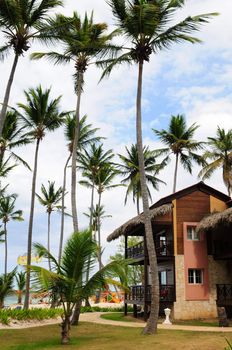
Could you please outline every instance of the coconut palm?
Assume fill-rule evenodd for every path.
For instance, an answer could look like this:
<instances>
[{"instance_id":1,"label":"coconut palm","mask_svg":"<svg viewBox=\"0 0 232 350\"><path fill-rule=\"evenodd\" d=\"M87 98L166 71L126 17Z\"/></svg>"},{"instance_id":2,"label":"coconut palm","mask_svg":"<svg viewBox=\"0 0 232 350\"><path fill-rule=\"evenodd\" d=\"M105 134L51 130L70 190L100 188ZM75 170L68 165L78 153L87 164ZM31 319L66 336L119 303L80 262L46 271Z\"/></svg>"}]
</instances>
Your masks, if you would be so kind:
<instances>
[{"instance_id":1,"label":"coconut palm","mask_svg":"<svg viewBox=\"0 0 232 350\"><path fill-rule=\"evenodd\" d=\"M113 47L110 43L114 33L107 34L107 24L103 23L93 23L93 13L89 18L86 13L83 21L75 11L73 16L69 18L62 15L57 15L55 20L50 20L50 26L53 26L57 28L57 35L60 39L64 48L62 53L55 52L43 53L34 53L32 56L33 59L38 59L45 57L57 64L73 62L74 66L74 85L77 98L75 117L75 131L73 143L73 149L77 149L78 145L80 112L81 96L83 91L84 79L84 75L87 69L99 56L103 56L113 51ZM72 152L72 174L71 197L73 224L74 231L78 231L78 223L76 201L76 152ZM70 23L67 29L67 23Z\"/></svg>"},{"instance_id":2,"label":"coconut palm","mask_svg":"<svg viewBox=\"0 0 232 350\"><path fill-rule=\"evenodd\" d=\"M93 142L88 149L83 149L79 156L79 168L83 171L82 175L84 179L79 182L84 186L91 189L90 215L90 231L92 226L92 220L93 216L91 214L93 210L94 206L94 195L95 185L97 184L97 180L98 174L102 166L106 164L111 164L113 159L114 155L111 149L106 151L105 152L103 148L103 144L97 145Z\"/></svg>"},{"instance_id":3,"label":"coconut palm","mask_svg":"<svg viewBox=\"0 0 232 350\"><path fill-rule=\"evenodd\" d=\"M181 0L109 0L108 2L116 19L118 28L120 29L126 41L126 46L121 55L115 59L109 60L103 60L98 64L105 68L102 78L110 74L113 68L123 63L130 64L135 64L138 68L138 77L136 107L136 129L139 164L139 168L141 180L141 189L144 215L145 235L147 242L148 252L151 271L151 280L152 284L151 293L151 300L150 317L143 333L155 333L157 329L157 324L159 309L159 284L157 263L150 216L143 155L142 130L142 111L141 107L143 74L144 63L149 61L152 54L157 54L160 50L170 48L172 44L183 42L198 43L200 40L188 34L198 30L202 24L205 24L215 14L205 14L192 17L190 16L178 23L171 26L170 23L173 19L177 11L184 7L185 1Z\"/></svg>"},{"instance_id":4,"label":"coconut palm","mask_svg":"<svg viewBox=\"0 0 232 350\"><path fill-rule=\"evenodd\" d=\"M136 200L138 216L140 214L139 201L141 197L141 188L139 168L138 153L137 146L133 144L129 150L126 146L127 155L126 156L119 154L118 155L121 161L121 165L119 163L120 175L125 178L121 181L124 184L128 184L125 199L125 204L127 203L128 195L132 193L134 203ZM143 149L145 173L147 184L147 192L150 200L152 200L151 193L148 184L152 186L157 191L160 183L164 184L166 183L155 176L165 167L166 163L165 161L157 165L157 151L150 151L148 146L144 146Z\"/></svg>"},{"instance_id":5,"label":"coconut palm","mask_svg":"<svg viewBox=\"0 0 232 350\"><path fill-rule=\"evenodd\" d=\"M57 6L62 5L62 0L56 0L1 0L0 5L0 27L6 41L0 48L0 60L6 58L10 51L14 50L14 59L9 78L7 84L1 111L0 116L0 138L2 135L2 131L4 126L11 88L19 58L22 57L29 48L32 42L37 39L41 42L49 40L49 37L46 33L46 29L48 25L47 21L49 17L49 12L55 9Z\"/></svg>"},{"instance_id":6,"label":"coconut palm","mask_svg":"<svg viewBox=\"0 0 232 350\"><path fill-rule=\"evenodd\" d=\"M204 158L200 155L195 152L203 149L204 142L199 142L193 139L195 131L200 127L194 123L189 127L187 127L184 115L178 115L176 116L172 116L167 130L160 130L153 129L154 132L164 144L169 147L163 149L157 150L162 154L166 155L166 160L168 160L172 154L175 156L175 165L173 187L173 193L176 192L178 166L180 162L183 167L191 174L193 165L192 166L192 162L194 162L201 166L205 164Z\"/></svg>"},{"instance_id":7,"label":"coconut palm","mask_svg":"<svg viewBox=\"0 0 232 350\"><path fill-rule=\"evenodd\" d=\"M59 112L59 105L61 97L51 100L50 95L51 89L42 90L42 86L39 86L34 89L30 88L28 92L25 91L25 93L27 104L18 103L18 105L22 111L21 113L21 117L23 124L27 131L24 136L36 142L32 182L30 215L29 220L28 236L27 259L27 266L31 266L31 253L32 237L34 213L34 209L36 185L37 169L38 163L39 147L42 140L45 136L46 132L50 132L54 131L61 126L67 113ZM27 268L27 276L25 300L24 308L28 308L29 304L30 270L31 269Z\"/></svg>"},{"instance_id":8,"label":"coconut palm","mask_svg":"<svg viewBox=\"0 0 232 350\"><path fill-rule=\"evenodd\" d=\"M65 201L64 203L65 198L66 186L66 174L70 159L71 159L73 150L73 144L75 132L75 115L68 115L65 121L65 137L68 142L69 155L65 163L63 175L63 188L62 195L61 218L61 231L60 235L59 254L58 261L60 262L62 251L64 231L64 220L65 212L64 214L65 205ZM100 141L102 138L95 135L99 128L92 128L92 124L88 124L86 120L87 120L87 115L85 115L80 119L79 134L77 152L80 153L82 149L86 147L91 143Z\"/></svg>"},{"instance_id":9,"label":"coconut palm","mask_svg":"<svg viewBox=\"0 0 232 350\"><path fill-rule=\"evenodd\" d=\"M216 137L208 137L208 141L207 144L210 148L204 154L204 158L211 161L210 163L206 164L200 172L199 175L204 180L210 178L213 173L218 169L222 168L222 172L223 180L228 192L228 195L231 196L232 190L232 129L229 129L227 133L224 129L218 126L217 128Z\"/></svg>"},{"instance_id":10,"label":"coconut palm","mask_svg":"<svg viewBox=\"0 0 232 350\"><path fill-rule=\"evenodd\" d=\"M7 270L8 250L8 242L7 238L8 234L7 229L7 225L9 221L22 221L24 220L22 216L23 214L22 210L15 210L15 204L16 198L15 194L10 196L0 197L0 219L3 225L4 232L5 252L5 266L4 271L5 275L7 274Z\"/></svg>"},{"instance_id":11,"label":"coconut palm","mask_svg":"<svg viewBox=\"0 0 232 350\"><path fill-rule=\"evenodd\" d=\"M2 185L2 179L7 177L11 170L15 168L18 165L16 164L10 164L10 157L6 158L8 159L0 159L0 196L3 196L5 193L6 189L8 186L9 185L3 186Z\"/></svg>"},{"instance_id":12,"label":"coconut palm","mask_svg":"<svg viewBox=\"0 0 232 350\"><path fill-rule=\"evenodd\" d=\"M94 240L96 241L95 233L98 231L98 223L100 217L100 227L103 219L112 217L112 215L105 215L105 212L104 207L102 204L100 208L97 203L92 210L91 208L88 208L90 213L84 213L85 216L90 219L92 216L92 229L94 233L93 236Z\"/></svg>"},{"instance_id":13,"label":"coconut palm","mask_svg":"<svg viewBox=\"0 0 232 350\"><path fill-rule=\"evenodd\" d=\"M17 288L16 292L18 297L18 304L22 304L22 296L25 291L26 281L26 272L24 271L19 271L21 272L17 272L16 276L15 274Z\"/></svg>"},{"instance_id":14,"label":"coconut palm","mask_svg":"<svg viewBox=\"0 0 232 350\"><path fill-rule=\"evenodd\" d=\"M111 278L117 272L120 277L125 279L125 274L124 270L125 262L112 262L99 271L93 274L86 283L83 277L86 273L87 268L90 260L90 267L92 272L93 270L96 259L97 246L93 239L92 239L90 231L83 231L72 234L65 245L60 265L56 260L48 251L46 248L39 244L34 245L37 254L46 258L50 258L53 265L53 271L48 271L41 267L33 267L36 281L43 287L43 291L54 291L54 286L60 303L61 303L64 311L62 324L61 325L61 340L62 344L67 344L70 340L70 335L69 335L71 323L70 319L73 310L76 304L81 302L90 296L99 288L104 287L110 277L110 283L114 283Z\"/></svg>"},{"instance_id":15,"label":"coconut palm","mask_svg":"<svg viewBox=\"0 0 232 350\"><path fill-rule=\"evenodd\" d=\"M13 294L14 292L13 287L14 289L14 279L16 271L16 267L14 270L9 273L0 275L0 309L4 307L4 299L9 295Z\"/></svg>"},{"instance_id":16,"label":"coconut palm","mask_svg":"<svg viewBox=\"0 0 232 350\"><path fill-rule=\"evenodd\" d=\"M11 111L7 111L6 116L6 118L2 132L2 137L0 137L0 161L3 159L5 154L8 153L8 157L13 158L16 162L17 163L21 163L25 166L30 170L30 168L28 164L19 156L14 152L11 150L17 147L19 147L23 145L26 145L31 142L31 139L27 137L22 137L22 134L24 130L24 127L20 126L20 114L17 110L13 110Z\"/></svg>"},{"instance_id":17,"label":"coconut palm","mask_svg":"<svg viewBox=\"0 0 232 350\"><path fill-rule=\"evenodd\" d=\"M59 201L60 202L61 201L63 189L60 187L57 189L55 189L55 181L52 182L48 181L48 187L47 190L43 183L41 186L41 195L37 194L36 195L39 201L42 206L46 207L46 210L48 218L48 222L47 243L47 249L49 253L50 251L50 233L51 219L51 215L54 210L60 209ZM49 258L48 260L49 270L51 270L51 264Z\"/></svg>"}]
</instances>

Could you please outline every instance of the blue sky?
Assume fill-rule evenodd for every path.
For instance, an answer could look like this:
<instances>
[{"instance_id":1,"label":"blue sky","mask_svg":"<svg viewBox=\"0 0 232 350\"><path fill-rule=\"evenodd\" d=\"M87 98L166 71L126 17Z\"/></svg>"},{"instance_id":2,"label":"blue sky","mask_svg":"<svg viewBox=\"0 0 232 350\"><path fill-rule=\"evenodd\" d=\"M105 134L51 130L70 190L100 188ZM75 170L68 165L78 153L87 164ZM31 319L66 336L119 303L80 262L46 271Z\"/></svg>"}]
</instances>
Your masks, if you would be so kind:
<instances>
[{"instance_id":1,"label":"blue sky","mask_svg":"<svg viewBox=\"0 0 232 350\"><path fill-rule=\"evenodd\" d=\"M155 149L161 145L152 132L151 128L165 128L168 124L170 115L180 113L185 115L189 125L195 122L201 126L196 135L197 140L205 140L207 136L214 136L218 124L226 129L232 128L232 39L231 0L188 0L184 10L179 13L176 21L188 15L209 12L219 12L220 16L212 19L197 35L205 42L199 45L183 44L173 46L171 50L162 52L152 58L150 63L146 64L144 76L143 105L143 121L144 143ZM135 102L137 71L135 67L122 67L114 71L110 78L98 84L100 71L92 66L86 74L86 81L81 110L82 114L88 114L89 121L101 129L98 134L106 137L105 148L112 148L116 154L124 152L124 147L135 141ZM51 86L53 98L62 95L61 108L65 110L73 109L75 105L72 77L72 66L53 66L45 61L31 62L28 57L30 52L47 49L33 44L31 50L20 61L16 74L11 96L10 104L14 105L18 102L24 101L23 90L41 84L44 88ZM10 191L18 193L17 208L23 209L25 219L23 223L9 225L9 269L16 265L17 256L26 252L27 235L30 200L31 173L20 166L9 176ZM58 187L62 182L62 171L67 154L66 145L62 129L45 137L41 145L38 173L37 192L42 183L46 184L48 180L55 180ZM136 213L132 200L128 199L128 205L124 207L125 188L118 188L113 191L102 194L106 212L113 217L106 219L102 228L105 261L109 254L114 252L118 242L107 244L105 239L109 233ZM81 13L94 9L96 21L106 21L112 28L114 21L105 0L66 0L63 12L70 15L74 9ZM46 214L37 201L33 235L33 240L46 244ZM80 226L85 227L88 223L82 214L89 205L90 195L88 191L79 187L77 200ZM152 192L154 202L172 191L173 163L160 176L168 183L166 187L162 186L159 192ZM199 181L197 177L199 169L195 166L192 177L180 168L178 183L178 190ZM11 54L5 63L0 63L1 84L0 99L2 98L13 57ZM58 248L59 226L60 219L58 214L54 214L52 229L52 249L55 254ZM18 150L20 154L32 165L33 160L34 144ZM218 171L208 183L224 192L226 191ZM66 221L66 238L72 232L71 220ZM2 244L0 259L0 271L3 271L4 248ZM70 201L67 196L67 207L70 208Z\"/></svg>"}]
</instances>

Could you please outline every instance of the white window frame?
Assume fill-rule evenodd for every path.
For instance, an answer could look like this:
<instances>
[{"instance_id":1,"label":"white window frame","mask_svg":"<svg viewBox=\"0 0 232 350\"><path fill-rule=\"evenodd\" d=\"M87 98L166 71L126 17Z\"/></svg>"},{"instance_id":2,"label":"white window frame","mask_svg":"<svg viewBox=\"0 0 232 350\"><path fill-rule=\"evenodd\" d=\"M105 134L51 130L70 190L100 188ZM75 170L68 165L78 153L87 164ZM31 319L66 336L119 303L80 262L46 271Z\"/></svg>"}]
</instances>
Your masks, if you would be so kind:
<instances>
[{"instance_id":1,"label":"white window frame","mask_svg":"<svg viewBox=\"0 0 232 350\"><path fill-rule=\"evenodd\" d=\"M199 231L197 234L196 231L196 226L192 225L188 225L186 226L187 240L190 241L200 241L200 235ZM189 231L187 230L191 229L191 237L189 237Z\"/></svg>"},{"instance_id":2,"label":"white window frame","mask_svg":"<svg viewBox=\"0 0 232 350\"><path fill-rule=\"evenodd\" d=\"M203 274L203 269L197 268L189 268L188 271L188 284L193 285L202 285L204 281L203 279L204 273ZM196 281L196 271L200 271L201 275L201 281L200 283ZM189 280L190 274L189 276L190 270L193 271L193 282L189 282Z\"/></svg>"}]
</instances>

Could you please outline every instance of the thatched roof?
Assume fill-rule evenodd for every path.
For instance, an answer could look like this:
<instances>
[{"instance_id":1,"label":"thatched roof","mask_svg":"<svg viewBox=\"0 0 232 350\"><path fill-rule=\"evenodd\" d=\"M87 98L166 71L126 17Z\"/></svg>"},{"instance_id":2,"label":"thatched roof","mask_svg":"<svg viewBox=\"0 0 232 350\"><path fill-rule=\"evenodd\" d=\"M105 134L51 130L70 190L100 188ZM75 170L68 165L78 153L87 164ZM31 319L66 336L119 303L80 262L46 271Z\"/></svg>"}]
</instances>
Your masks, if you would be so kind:
<instances>
[{"instance_id":1,"label":"thatched roof","mask_svg":"<svg viewBox=\"0 0 232 350\"><path fill-rule=\"evenodd\" d=\"M114 231L107 237L107 241L109 242L116 239L122 235L125 235L131 231L131 229L144 222L144 217L143 213L131 219L122 225ZM172 209L173 205L169 203L155 208L151 210L150 211L151 219L154 219L155 217L162 216L172 211Z\"/></svg>"},{"instance_id":2,"label":"thatched roof","mask_svg":"<svg viewBox=\"0 0 232 350\"><path fill-rule=\"evenodd\" d=\"M197 231L200 232L206 232L210 230L215 229L221 225L227 226L231 226L232 227L232 207L221 212L215 213L212 214L206 217L201 220L197 227Z\"/></svg>"}]
</instances>

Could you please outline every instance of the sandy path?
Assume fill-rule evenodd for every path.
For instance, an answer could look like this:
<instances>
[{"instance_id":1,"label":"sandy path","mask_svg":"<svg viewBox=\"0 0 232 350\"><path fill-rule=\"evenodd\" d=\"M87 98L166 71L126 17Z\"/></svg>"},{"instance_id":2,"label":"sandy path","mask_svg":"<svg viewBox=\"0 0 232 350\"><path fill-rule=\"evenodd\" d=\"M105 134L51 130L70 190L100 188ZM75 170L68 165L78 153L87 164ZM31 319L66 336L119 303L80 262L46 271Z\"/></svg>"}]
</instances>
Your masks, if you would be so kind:
<instances>
[{"instance_id":1,"label":"sandy path","mask_svg":"<svg viewBox=\"0 0 232 350\"><path fill-rule=\"evenodd\" d=\"M132 327L143 328L145 323L134 322L130 322L116 321L103 319L99 316L101 316L102 312L95 312L91 313L85 313L80 315L80 321L85 322L89 322L93 323L109 325L127 327ZM232 333L232 327L209 327L205 326L173 325L167 325L159 324L157 329L176 330L194 331L209 332L213 332ZM56 319L53 319L41 321L25 322L20 322L12 323L8 326L0 325L0 329L21 329L48 325L57 324L61 322L60 318Z\"/></svg>"}]
</instances>

